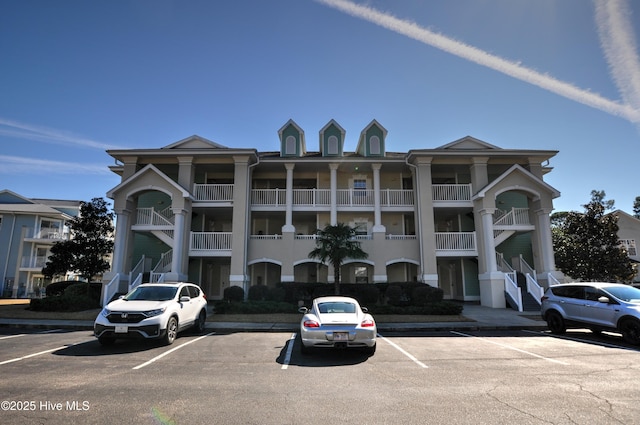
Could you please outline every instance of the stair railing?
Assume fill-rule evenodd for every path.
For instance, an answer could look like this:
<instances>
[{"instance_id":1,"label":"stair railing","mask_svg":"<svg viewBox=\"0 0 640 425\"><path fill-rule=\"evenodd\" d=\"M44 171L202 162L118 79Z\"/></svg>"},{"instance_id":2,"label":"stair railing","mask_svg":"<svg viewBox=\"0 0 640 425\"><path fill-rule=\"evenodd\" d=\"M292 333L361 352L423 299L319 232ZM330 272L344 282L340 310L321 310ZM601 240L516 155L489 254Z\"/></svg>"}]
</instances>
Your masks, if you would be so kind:
<instances>
[{"instance_id":1,"label":"stair railing","mask_svg":"<svg viewBox=\"0 0 640 425\"><path fill-rule=\"evenodd\" d=\"M102 301L102 306L106 306L115 295L119 288L120 274L116 274L109 283L104 286L104 289Z\"/></svg>"},{"instance_id":2,"label":"stair railing","mask_svg":"<svg viewBox=\"0 0 640 425\"><path fill-rule=\"evenodd\" d=\"M523 304L521 288L519 288L515 279L515 273L512 279L512 274L508 273L505 273L505 291L509 297L513 300L517 307L519 312L523 312Z\"/></svg>"}]
</instances>

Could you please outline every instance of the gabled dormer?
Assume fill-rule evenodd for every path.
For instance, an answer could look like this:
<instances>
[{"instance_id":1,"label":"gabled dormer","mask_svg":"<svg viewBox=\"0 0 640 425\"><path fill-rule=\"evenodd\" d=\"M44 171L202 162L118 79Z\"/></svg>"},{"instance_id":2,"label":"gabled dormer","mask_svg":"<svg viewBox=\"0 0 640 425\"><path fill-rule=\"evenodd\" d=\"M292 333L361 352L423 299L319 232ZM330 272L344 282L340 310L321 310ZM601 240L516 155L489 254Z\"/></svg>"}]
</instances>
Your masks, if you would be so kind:
<instances>
[{"instance_id":1,"label":"gabled dormer","mask_svg":"<svg viewBox=\"0 0 640 425\"><path fill-rule=\"evenodd\" d=\"M359 155L367 157L385 157L385 141L387 133L387 130L374 119L365 129L361 132L356 151Z\"/></svg>"},{"instance_id":2,"label":"gabled dormer","mask_svg":"<svg viewBox=\"0 0 640 425\"><path fill-rule=\"evenodd\" d=\"M321 129L319 133L320 151L323 157L329 157L342 156L343 154L344 141L346 132L336 121L332 119Z\"/></svg>"},{"instance_id":3,"label":"gabled dormer","mask_svg":"<svg viewBox=\"0 0 640 425\"><path fill-rule=\"evenodd\" d=\"M304 132L291 118L285 125L278 130L281 147L280 148L280 157L300 157L306 155L306 147L305 143Z\"/></svg>"},{"instance_id":4,"label":"gabled dormer","mask_svg":"<svg viewBox=\"0 0 640 425\"><path fill-rule=\"evenodd\" d=\"M191 136L164 147L161 149L172 149L176 150L183 149L226 149L227 147L219 144L197 135Z\"/></svg>"}]
</instances>

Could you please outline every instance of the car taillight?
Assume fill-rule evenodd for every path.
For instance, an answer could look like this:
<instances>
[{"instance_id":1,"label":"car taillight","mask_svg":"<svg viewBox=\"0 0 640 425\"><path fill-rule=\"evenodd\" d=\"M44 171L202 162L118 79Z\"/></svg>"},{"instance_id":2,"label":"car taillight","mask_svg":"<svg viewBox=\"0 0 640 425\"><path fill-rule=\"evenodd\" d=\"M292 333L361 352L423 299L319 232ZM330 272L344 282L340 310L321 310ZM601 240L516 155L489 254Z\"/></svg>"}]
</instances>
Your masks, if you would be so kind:
<instances>
[{"instance_id":1,"label":"car taillight","mask_svg":"<svg viewBox=\"0 0 640 425\"><path fill-rule=\"evenodd\" d=\"M309 328L318 328L320 327L319 323L313 320L306 320L303 322L303 326Z\"/></svg>"},{"instance_id":2,"label":"car taillight","mask_svg":"<svg viewBox=\"0 0 640 425\"><path fill-rule=\"evenodd\" d=\"M373 320L372 320L366 319L368 320L364 320L361 324L361 327L373 327L375 324Z\"/></svg>"},{"instance_id":3,"label":"car taillight","mask_svg":"<svg viewBox=\"0 0 640 425\"><path fill-rule=\"evenodd\" d=\"M541 301L543 302L549 298L548 296L544 295L541 297Z\"/></svg>"}]
</instances>

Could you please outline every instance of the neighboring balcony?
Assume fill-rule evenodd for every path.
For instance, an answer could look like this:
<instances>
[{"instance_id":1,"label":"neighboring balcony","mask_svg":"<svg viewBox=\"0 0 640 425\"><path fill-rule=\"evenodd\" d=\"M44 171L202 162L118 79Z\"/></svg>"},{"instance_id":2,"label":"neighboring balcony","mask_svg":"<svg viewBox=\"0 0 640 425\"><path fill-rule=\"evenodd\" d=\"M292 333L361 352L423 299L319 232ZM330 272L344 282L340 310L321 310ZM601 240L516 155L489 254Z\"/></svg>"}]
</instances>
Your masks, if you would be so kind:
<instances>
[{"instance_id":1,"label":"neighboring balcony","mask_svg":"<svg viewBox=\"0 0 640 425\"><path fill-rule=\"evenodd\" d=\"M48 257L46 256L24 256L21 260L20 271L41 271L46 264Z\"/></svg>"},{"instance_id":2,"label":"neighboring balcony","mask_svg":"<svg viewBox=\"0 0 640 425\"><path fill-rule=\"evenodd\" d=\"M61 231L59 228L27 228L26 232L24 237L25 241L31 242L35 241L42 242L53 242L65 240L69 240L69 233Z\"/></svg>"}]
</instances>

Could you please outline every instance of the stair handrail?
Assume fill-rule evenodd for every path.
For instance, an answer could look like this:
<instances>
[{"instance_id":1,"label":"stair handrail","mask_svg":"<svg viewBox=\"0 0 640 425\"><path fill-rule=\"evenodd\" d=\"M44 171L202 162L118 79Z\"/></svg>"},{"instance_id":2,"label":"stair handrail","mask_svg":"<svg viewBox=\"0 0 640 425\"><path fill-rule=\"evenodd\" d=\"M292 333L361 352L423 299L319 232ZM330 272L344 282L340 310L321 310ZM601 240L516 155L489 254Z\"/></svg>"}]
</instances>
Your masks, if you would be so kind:
<instances>
[{"instance_id":1,"label":"stair handrail","mask_svg":"<svg viewBox=\"0 0 640 425\"><path fill-rule=\"evenodd\" d=\"M164 281L164 273L165 273L171 270L172 260L172 248L162 254L160 259L156 265L152 270L150 274L150 282L156 282L156 283Z\"/></svg>"},{"instance_id":2,"label":"stair handrail","mask_svg":"<svg viewBox=\"0 0 640 425\"><path fill-rule=\"evenodd\" d=\"M511 298L516 304L519 312L523 312L523 304L521 288L519 288L515 279L515 273L513 279L511 273L505 273L505 291Z\"/></svg>"},{"instance_id":3,"label":"stair handrail","mask_svg":"<svg viewBox=\"0 0 640 425\"><path fill-rule=\"evenodd\" d=\"M102 306L106 306L115 295L117 293L120 279L120 274L118 273L112 278L110 282L105 285L104 286L102 301Z\"/></svg>"},{"instance_id":4,"label":"stair handrail","mask_svg":"<svg viewBox=\"0 0 640 425\"><path fill-rule=\"evenodd\" d=\"M504 255L500 252L496 252L496 256L497 266L498 270L503 272L505 273L514 274L515 277L515 271L511 265L504 259Z\"/></svg>"},{"instance_id":5,"label":"stair handrail","mask_svg":"<svg viewBox=\"0 0 640 425\"><path fill-rule=\"evenodd\" d=\"M544 293L544 289L538 283L531 275L527 273L526 275L526 284L527 292L530 293L537 303L541 306L542 298Z\"/></svg>"},{"instance_id":6,"label":"stair handrail","mask_svg":"<svg viewBox=\"0 0 640 425\"><path fill-rule=\"evenodd\" d=\"M549 273L547 275L548 279L548 282L549 286L553 286L562 284L558 280L553 274Z\"/></svg>"},{"instance_id":7,"label":"stair handrail","mask_svg":"<svg viewBox=\"0 0 640 425\"><path fill-rule=\"evenodd\" d=\"M518 271L526 275L526 274L530 274L533 278L533 279L537 281L537 274L534 268L529 265L523 257L521 253L518 258Z\"/></svg>"}]
</instances>

